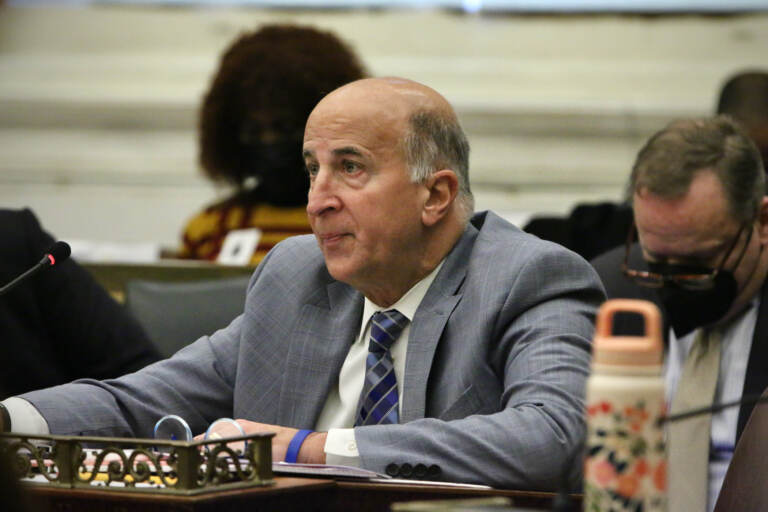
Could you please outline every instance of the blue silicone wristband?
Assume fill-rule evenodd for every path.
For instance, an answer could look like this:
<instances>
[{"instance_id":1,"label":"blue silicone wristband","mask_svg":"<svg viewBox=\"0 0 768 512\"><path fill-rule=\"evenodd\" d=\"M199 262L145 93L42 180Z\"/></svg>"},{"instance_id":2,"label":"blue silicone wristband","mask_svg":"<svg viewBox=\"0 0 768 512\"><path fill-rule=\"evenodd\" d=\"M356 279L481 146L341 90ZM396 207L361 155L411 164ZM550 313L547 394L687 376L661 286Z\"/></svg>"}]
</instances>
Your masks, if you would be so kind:
<instances>
[{"instance_id":1,"label":"blue silicone wristband","mask_svg":"<svg viewBox=\"0 0 768 512\"><path fill-rule=\"evenodd\" d=\"M293 437L290 442L288 446L285 458L285 462L290 463L296 463L297 457L300 450L301 446L308 435L314 432L314 431L307 429L302 429L297 432Z\"/></svg>"}]
</instances>

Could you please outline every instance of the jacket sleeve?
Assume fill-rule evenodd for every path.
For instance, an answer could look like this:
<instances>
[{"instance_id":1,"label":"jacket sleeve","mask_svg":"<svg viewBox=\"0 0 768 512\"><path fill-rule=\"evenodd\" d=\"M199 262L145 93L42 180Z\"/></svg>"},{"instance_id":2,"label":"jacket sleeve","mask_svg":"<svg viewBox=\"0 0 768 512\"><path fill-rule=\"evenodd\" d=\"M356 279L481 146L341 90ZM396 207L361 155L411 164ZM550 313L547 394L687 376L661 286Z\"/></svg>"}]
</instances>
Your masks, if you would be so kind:
<instances>
[{"instance_id":1,"label":"jacket sleeve","mask_svg":"<svg viewBox=\"0 0 768 512\"><path fill-rule=\"evenodd\" d=\"M228 326L190 344L169 358L118 378L103 380L87 379L24 394L19 396L30 402L44 417L52 434L140 437L152 437L154 424L164 415L175 414L184 418L195 434L202 432L214 419L233 416L233 400L240 350L243 315L239 315ZM259 266L256 270L249 286L249 292L263 267Z\"/></svg>"},{"instance_id":2,"label":"jacket sleeve","mask_svg":"<svg viewBox=\"0 0 768 512\"><path fill-rule=\"evenodd\" d=\"M217 418L231 416L240 324L242 317L237 317L229 326L182 349L172 357L116 379L103 380L83 379L74 382L20 395L37 409L45 419L51 434L134 437L153 438L153 426L164 415L175 414L185 419L195 434L201 433L209 423Z\"/></svg>"}]
</instances>

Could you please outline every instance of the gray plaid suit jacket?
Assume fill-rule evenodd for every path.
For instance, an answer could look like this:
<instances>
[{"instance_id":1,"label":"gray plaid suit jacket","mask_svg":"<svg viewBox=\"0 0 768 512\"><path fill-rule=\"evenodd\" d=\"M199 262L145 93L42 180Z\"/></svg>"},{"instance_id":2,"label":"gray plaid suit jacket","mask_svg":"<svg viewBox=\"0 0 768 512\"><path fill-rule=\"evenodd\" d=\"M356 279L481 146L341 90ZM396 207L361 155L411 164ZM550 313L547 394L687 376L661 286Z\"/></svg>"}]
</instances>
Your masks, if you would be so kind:
<instances>
[{"instance_id":1,"label":"gray plaid suit jacket","mask_svg":"<svg viewBox=\"0 0 768 512\"><path fill-rule=\"evenodd\" d=\"M491 212L476 213L423 299L412 322L402 392L401 425L357 427L355 433L362 467L384 473L387 466L439 468L441 479L523 489L556 489L565 474L574 485L579 476L579 463L570 465L569 456L578 448L584 434L583 403L595 309L605 298L597 276L587 261L561 247L524 233ZM186 347L170 358L120 378L106 381L84 380L22 395L44 415L53 434L151 436L153 424L164 414L180 414L197 434L218 417L233 417L299 428L313 428L360 326L364 297L353 288L332 278L327 272L321 252L311 235L289 239L275 247L254 273L248 288L244 311L229 326Z\"/></svg>"}]
</instances>

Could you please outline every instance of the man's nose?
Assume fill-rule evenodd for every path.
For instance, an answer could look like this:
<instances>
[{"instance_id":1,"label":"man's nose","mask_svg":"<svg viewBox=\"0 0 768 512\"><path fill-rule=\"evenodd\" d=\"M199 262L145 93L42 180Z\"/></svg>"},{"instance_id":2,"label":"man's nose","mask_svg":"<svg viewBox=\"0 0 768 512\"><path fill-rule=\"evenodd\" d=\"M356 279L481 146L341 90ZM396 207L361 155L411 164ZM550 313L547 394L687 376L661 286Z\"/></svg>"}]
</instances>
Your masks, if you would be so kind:
<instances>
[{"instance_id":1,"label":"man's nose","mask_svg":"<svg viewBox=\"0 0 768 512\"><path fill-rule=\"evenodd\" d=\"M329 211L340 209L340 202L336 194L336 189L332 173L321 168L311 181L308 195L307 212L309 216L318 216Z\"/></svg>"}]
</instances>

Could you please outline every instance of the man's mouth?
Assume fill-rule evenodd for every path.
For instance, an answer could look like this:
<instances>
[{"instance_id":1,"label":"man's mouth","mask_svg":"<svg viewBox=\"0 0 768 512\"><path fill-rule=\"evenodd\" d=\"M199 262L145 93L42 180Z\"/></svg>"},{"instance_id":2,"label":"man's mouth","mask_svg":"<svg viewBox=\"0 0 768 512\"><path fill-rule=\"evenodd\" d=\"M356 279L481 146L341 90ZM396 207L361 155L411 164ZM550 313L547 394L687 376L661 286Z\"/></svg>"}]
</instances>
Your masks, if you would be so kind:
<instances>
[{"instance_id":1,"label":"man's mouth","mask_svg":"<svg viewBox=\"0 0 768 512\"><path fill-rule=\"evenodd\" d=\"M320 240L324 244L331 244L339 241L343 238L348 235L348 233L338 232L333 232L331 233L324 233L319 235Z\"/></svg>"}]
</instances>

